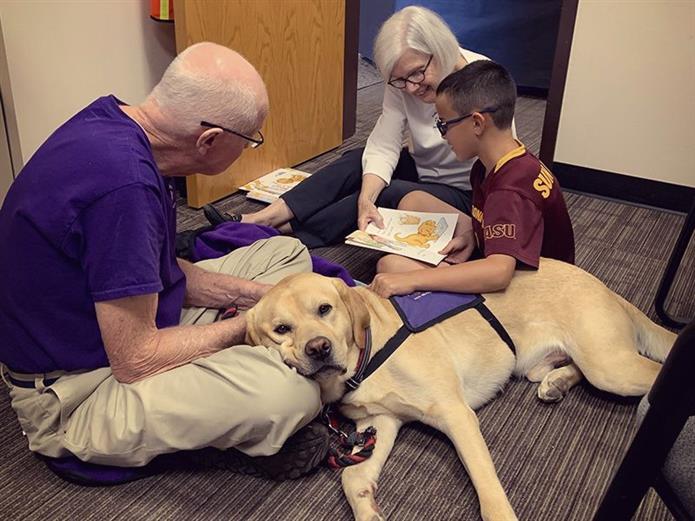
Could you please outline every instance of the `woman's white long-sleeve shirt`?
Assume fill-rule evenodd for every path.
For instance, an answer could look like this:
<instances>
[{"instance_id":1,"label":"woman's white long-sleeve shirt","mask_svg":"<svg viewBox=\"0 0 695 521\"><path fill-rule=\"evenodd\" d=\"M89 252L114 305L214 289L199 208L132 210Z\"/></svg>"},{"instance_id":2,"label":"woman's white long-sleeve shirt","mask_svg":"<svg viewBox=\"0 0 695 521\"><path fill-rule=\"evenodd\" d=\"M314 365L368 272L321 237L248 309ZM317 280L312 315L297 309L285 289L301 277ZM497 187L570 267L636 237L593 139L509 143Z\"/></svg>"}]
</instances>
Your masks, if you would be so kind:
<instances>
[{"instance_id":1,"label":"woman's white long-sleeve shirt","mask_svg":"<svg viewBox=\"0 0 695 521\"><path fill-rule=\"evenodd\" d=\"M435 126L436 109L434 104L424 103L420 99L401 90L385 85L382 113L368 139L362 158L363 173L375 174L389 184L399 159L403 140L404 130L408 128L410 136L409 151L415 162L420 181L442 183L465 190L471 190L469 178L470 171L475 159L460 162ZM461 53L467 63L479 60L489 60L486 56L460 48Z\"/></svg>"}]
</instances>

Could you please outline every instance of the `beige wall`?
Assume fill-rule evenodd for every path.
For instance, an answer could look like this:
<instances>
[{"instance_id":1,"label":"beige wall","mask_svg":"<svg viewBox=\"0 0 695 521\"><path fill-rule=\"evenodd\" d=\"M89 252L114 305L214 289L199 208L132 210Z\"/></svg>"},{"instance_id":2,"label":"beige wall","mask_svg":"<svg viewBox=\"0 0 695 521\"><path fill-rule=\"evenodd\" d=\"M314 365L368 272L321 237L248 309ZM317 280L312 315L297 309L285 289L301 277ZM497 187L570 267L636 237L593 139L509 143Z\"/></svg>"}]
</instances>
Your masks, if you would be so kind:
<instances>
[{"instance_id":1,"label":"beige wall","mask_svg":"<svg viewBox=\"0 0 695 521\"><path fill-rule=\"evenodd\" d=\"M695 187L695 167L691 155L695 146L695 1L691 0L580 0L573 39L554 161L687 186Z\"/></svg>"},{"instance_id":2,"label":"beige wall","mask_svg":"<svg viewBox=\"0 0 695 521\"><path fill-rule=\"evenodd\" d=\"M139 103L155 83L175 54L173 25L154 22L149 19L149 0L0 0L0 19L5 47L7 73L1 87L3 94L11 88L17 136L9 136L18 142L22 161L26 162L48 135L69 117L99 96L112 93L127 103Z\"/></svg>"}]
</instances>

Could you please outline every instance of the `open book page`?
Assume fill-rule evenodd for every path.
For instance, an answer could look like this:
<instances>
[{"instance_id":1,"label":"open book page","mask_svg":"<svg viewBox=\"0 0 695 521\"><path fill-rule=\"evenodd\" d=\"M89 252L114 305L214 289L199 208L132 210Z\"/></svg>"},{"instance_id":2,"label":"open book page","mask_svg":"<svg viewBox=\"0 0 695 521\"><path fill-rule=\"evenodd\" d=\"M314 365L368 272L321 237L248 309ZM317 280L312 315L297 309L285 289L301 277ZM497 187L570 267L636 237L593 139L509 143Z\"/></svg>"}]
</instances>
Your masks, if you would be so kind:
<instances>
[{"instance_id":1,"label":"open book page","mask_svg":"<svg viewBox=\"0 0 695 521\"><path fill-rule=\"evenodd\" d=\"M239 190L248 191L247 198L267 202L271 202L277 199L281 195L294 187L312 174L302 171L290 168L282 168L273 171L257 179L239 187Z\"/></svg>"},{"instance_id":2,"label":"open book page","mask_svg":"<svg viewBox=\"0 0 695 521\"><path fill-rule=\"evenodd\" d=\"M383 208L378 209L384 220L384 228L380 229L371 223L367 227L365 231L356 231L347 236L345 243L353 245L401 255L427 263L435 265L442 261L446 256L438 253L451 241L457 220L457 214L448 214L395 210Z\"/></svg>"}]
</instances>

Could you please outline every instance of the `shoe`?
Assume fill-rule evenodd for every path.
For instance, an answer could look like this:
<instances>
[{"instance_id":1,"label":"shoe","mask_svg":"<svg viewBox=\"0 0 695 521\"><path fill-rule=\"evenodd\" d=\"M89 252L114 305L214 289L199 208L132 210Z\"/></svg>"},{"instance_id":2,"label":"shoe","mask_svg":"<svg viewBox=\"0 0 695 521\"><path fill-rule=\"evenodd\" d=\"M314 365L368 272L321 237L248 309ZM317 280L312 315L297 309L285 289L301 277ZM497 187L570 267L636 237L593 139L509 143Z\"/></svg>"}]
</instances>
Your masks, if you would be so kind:
<instances>
[{"instance_id":1,"label":"shoe","mask_svg":"<svg viewBox=\"0 0 695 521\"><path fill-rule=\"evenodd\" d=\"M211 448L195 452L194 462L203 466L228 470L237 473L279 481L298 478L307 474L316 468L327 456L330 443L330 437L327 427L320 423L314 421L293 434L285 443L278 453L268 456L251 457L233 448L222 450Z\"/></svg>"},{"instance_id":2,"label":"shoe","mask_svg":"<svg viewBox=\"0 0 695 521\"><path fill-rule=\"evenodd\" d=\"M217 209L211 204L207 204L203 206L203 211L205 216L211 224L216 226L225 222L241 222L242 216L238 214L229 214L225 212L221 212Z\"/></svg>"}]
</instances>

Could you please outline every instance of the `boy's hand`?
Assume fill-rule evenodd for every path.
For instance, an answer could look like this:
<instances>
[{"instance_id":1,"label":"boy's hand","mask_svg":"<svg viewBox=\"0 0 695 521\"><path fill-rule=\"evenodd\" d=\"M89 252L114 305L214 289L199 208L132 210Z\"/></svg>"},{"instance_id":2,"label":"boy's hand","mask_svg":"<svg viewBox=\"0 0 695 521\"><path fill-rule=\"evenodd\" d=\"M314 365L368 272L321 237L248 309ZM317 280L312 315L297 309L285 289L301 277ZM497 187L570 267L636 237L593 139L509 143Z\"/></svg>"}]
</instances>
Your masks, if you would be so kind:
<instances>
[{"instance_id":1,"label":"boy's hand","mask_svg":"<svg viewBox=\"0 0 695 521\"><path fill-rule=\"evenodd\" d=\"M383 298L388 298L394 295L403 295L413 293L416 289L414 283L411 282L412 278L411 274L405 273L380 273L376 274L369 288Z\"/></svg>"},{"instance_id":2,"label":"boy's hand","mask_svg":"<svg viewBox=\"0 0 695 521\"><path fill-rule=\"evenodd\" d=\"M445 260L450 264L458 264L467 261L470 257L475 246L475 236L473 230L469 230L460 235L452 238L452 239L439 253L447 256Z\"/></svg>"},{"instance_id":3,"label":"boy's hand","mask_svg":"<svg viewBox=\"0 0 695 521\"><path fill-rule=\"evenodd\" d=\"M367 226L372 221L378 228L383 229L384 226L383 222L383 218L378 211L374 203L361 197L358 200L358 226L359 230L364 231Z\"/></svg>"}]
</instances>

